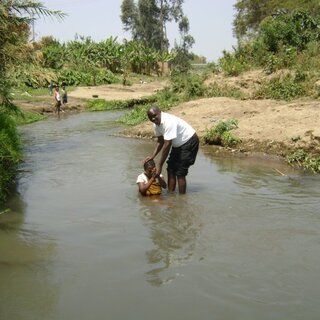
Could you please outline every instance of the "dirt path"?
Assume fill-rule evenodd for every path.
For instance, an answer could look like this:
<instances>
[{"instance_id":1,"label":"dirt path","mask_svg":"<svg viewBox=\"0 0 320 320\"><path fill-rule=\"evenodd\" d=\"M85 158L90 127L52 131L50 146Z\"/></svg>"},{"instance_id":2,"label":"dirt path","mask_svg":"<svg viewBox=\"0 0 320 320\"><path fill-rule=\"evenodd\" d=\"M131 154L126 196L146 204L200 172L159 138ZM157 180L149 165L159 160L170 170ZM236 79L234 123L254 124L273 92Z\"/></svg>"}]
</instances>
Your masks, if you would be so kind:
<instances>
[{"instance_id":1,"label":"dirt path","mask_svg":"<svg viewBox=\"0 0 320 320\"><path fill-rule=\"evenodd\" d=\"M304 147L315 153L320 154L320 101L298 101L289 103L270 100L238 100L227 98L207 98L184 103L170 110L171 113L175 114L189 122L201 136L210 128L221 120L234 119L238 120L238 128L232 132L243 141L237 148L242 151L262 151L266 153L284 155L287 150L299 147ZM82 111L84 103L84 99L89 99L96 97L108 100L122 100L146 97L165 87L165 82L150 82L152 83L136 84L127 88L120 85L108 85L96 87L80 87L69 94L69 101L66 111ZM123 134L127 136L142 137L149 137L153 135L151 123L147 122L124 130ZM22 108L42 112L52 112L53 101L51 96L47 102L21 104Z\"/></svg>"},{"instance_id":2,"label":"dirt path","mask_svg":"<svg viewBox=\"0 0 320 320\"><path fill-rule=\"evenodd\" d=\"M119 84L109 85L104 85L96 87L79 87L77 88L69 94L70 98L86 99L99 98L107 100L121 100L136 99L148 96L154 94L158 90L162 89L166 84L165 80L160 82L153 82L140 84L140 83L129 86L124 86Z\"/></svg>"},{"instance_id":3,"label":"dirt path","mask_svg":"<svg viewBox=\"0 0 320 320\"><path fill-rule=\"evenodd\" d=\"M119 100L138 99L152 95L157 91L162 89L166 86L166 81L154 81L156 82L144 83L142 84L138 83L131 86L124 86L119 84L96 86L77 87L74 91L68 93L68 104L63 108L65 112L79 112L84 110L85 106L85 100L92 99ZM35 112L43 114L52 114L54 110L54 101L53 96L45 95L47 96L38 96L33 99L20 100L16 102L24 111Z\"/></svg>"}]
</instances>

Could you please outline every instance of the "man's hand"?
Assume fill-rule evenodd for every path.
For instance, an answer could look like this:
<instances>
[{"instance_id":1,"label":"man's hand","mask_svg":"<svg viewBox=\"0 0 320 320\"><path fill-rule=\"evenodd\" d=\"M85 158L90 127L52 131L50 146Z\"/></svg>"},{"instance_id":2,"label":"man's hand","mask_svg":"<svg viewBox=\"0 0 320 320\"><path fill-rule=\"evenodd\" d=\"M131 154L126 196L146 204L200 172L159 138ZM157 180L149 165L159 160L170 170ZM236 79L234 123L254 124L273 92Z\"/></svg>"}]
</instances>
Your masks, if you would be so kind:
<instances>
[{"instance_id":1,"label":"man's hand","mask_svg":"<svg viewBox=\"0 0 320 320\"><path fill-rule=\"evenodd\" d=\"M158 176L156 171L156 167L154 167L152 171L152 176L155 180Z\"/></svg>"},{"instance_id":2,"label":"man's hand","mask_svg":"<svg viewBox=\"0 0 320 320\"><path fill-rule=\"evenodd\" d=\"M148 161L154 159L150 156L148 156L143 160L143 164L144 164Z\"/></svg>"}]
</instances>

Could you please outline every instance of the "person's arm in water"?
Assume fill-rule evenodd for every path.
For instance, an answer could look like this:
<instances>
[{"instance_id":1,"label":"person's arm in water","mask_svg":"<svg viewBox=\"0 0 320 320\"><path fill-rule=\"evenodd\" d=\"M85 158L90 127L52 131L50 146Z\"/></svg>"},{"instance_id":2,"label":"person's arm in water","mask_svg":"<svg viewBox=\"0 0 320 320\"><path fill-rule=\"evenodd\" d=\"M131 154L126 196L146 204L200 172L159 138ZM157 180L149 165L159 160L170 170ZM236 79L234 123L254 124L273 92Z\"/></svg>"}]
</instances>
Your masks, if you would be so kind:
<instances>
[{"instance_id":1,"label":"person's arm in water","mask_svg":"<svg viewBox=\"0 0 320 320\"><path fill-rule=\"evenodd\" d=\"M157 179L160 185L163 189L166 189L167 185L164 179L159 175L158 174Z\"/></svg>"}]
</instances>

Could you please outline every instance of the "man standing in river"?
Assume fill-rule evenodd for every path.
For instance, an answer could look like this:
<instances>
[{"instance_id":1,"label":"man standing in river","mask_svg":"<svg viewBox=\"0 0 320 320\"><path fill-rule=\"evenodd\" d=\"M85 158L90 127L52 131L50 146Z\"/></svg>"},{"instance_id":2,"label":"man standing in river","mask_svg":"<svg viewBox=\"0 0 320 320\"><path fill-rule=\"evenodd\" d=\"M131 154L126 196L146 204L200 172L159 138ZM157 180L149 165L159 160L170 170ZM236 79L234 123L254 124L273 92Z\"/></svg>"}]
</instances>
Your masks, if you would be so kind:
<instances>
[{"instance_id":1,"label":"man standing in river","mask_svg":"<svg viewBox=\"0 0 320 320\"><path fill-rule=\"evenodd\" d=\"M153 124L156 136L157 136L157 143L152 155L146 158L145 161L155 158L161 150L162 150L160 159L157 166L157 175L160 175L164 163L169 155L167 170L168 178L168 192L174 192L177 180L178 182L179 194L185 194L187 185L186 178L190 166L195 162L199 146L199 139L194 129L184 120L168 113L162 112L158 107L154 106L148 110L147 114L149 119Z\"/></svg>"}]
</instances>

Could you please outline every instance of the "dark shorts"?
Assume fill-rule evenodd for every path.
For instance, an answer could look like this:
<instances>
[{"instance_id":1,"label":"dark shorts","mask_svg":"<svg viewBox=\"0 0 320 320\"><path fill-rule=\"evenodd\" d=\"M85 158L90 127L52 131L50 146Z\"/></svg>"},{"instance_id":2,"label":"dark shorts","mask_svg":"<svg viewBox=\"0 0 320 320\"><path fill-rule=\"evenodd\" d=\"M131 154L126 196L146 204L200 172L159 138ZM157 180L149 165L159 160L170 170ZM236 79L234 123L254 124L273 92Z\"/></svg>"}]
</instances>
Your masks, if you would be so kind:
<instances>
[{"instance_id":1,"label":"dark shorts","mask_svg":"<svg viewBox=\"0 0 320 320\"><path fill-rule=\"evenodd\" d=\"M196 158L199 147L199 140L196 132L186 143L181 146L177 148L172 147L171 152L169 158L167 162L168 166L167 167L168 172L173 174L176 176L186 176L188 173L188 168L195 163Z\"/></svg>"},{"instance_id":2,"label":"dark shorts","mask_svg":"<svg viewBox=\"0 0 320 320\"><path fill-rule=\"evenodd\" d=\"M61 109L61 101L56 101L55 107L56 111L60 111Z\"/></svg>"}]
</instances>

